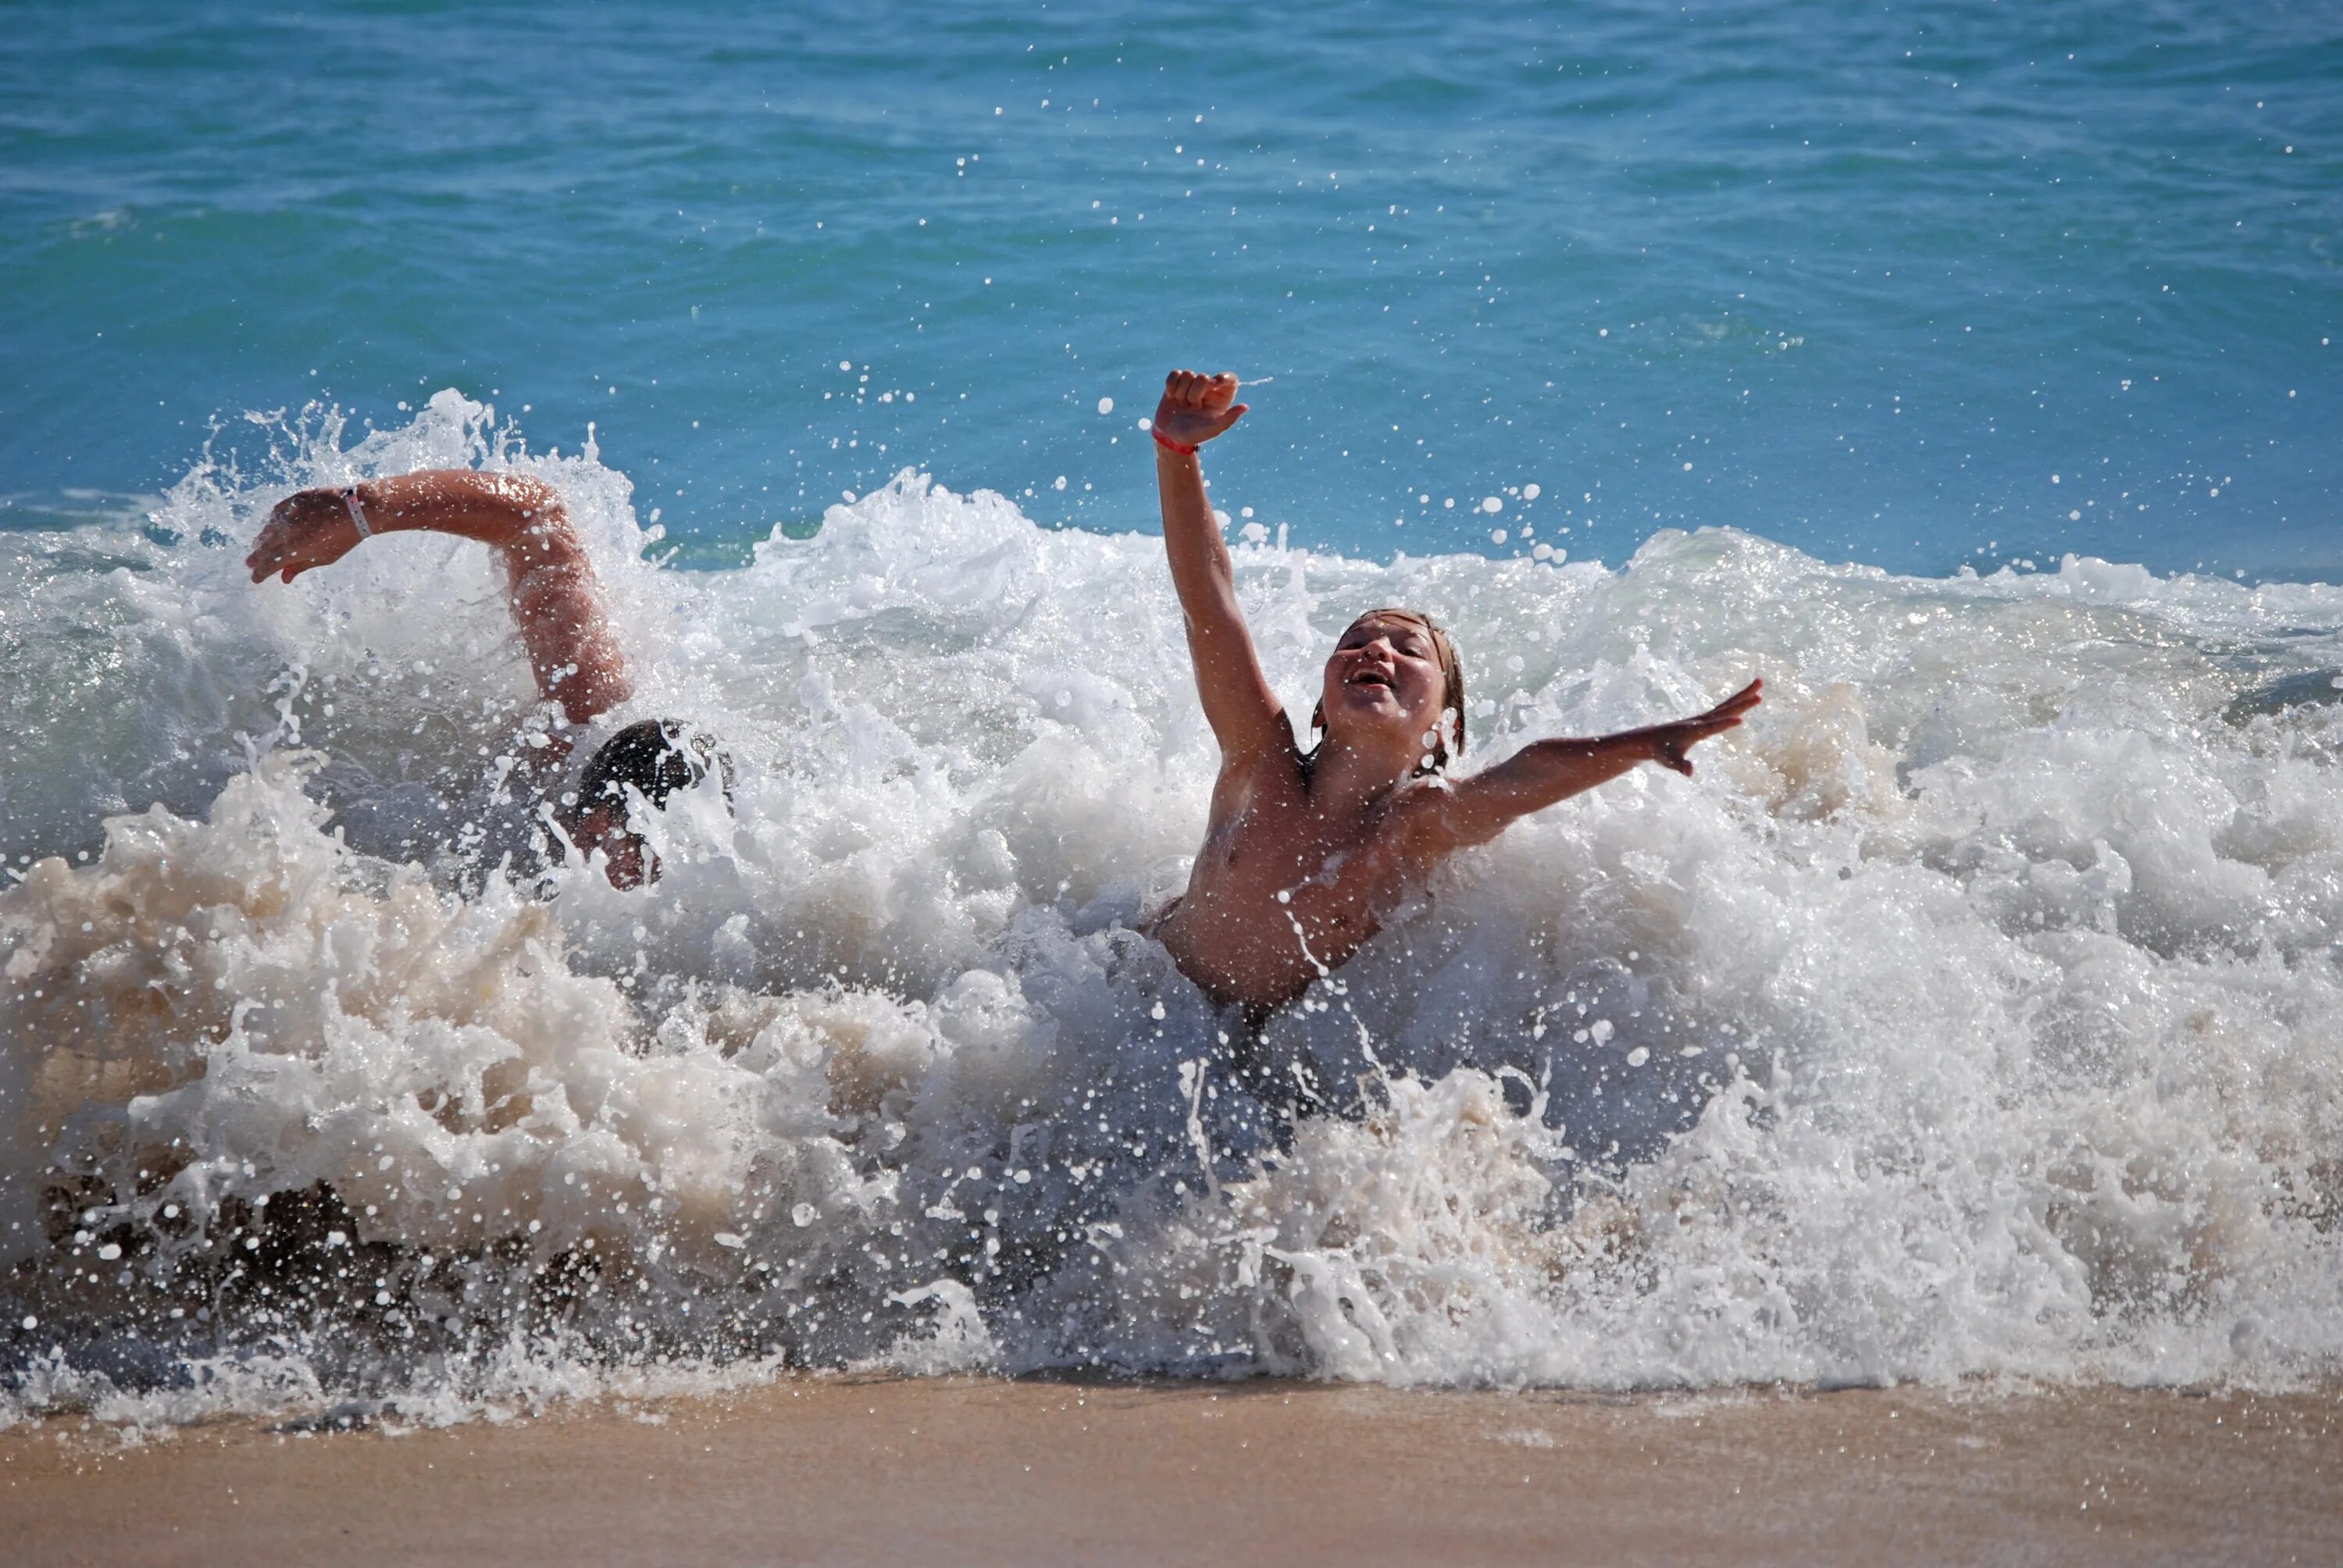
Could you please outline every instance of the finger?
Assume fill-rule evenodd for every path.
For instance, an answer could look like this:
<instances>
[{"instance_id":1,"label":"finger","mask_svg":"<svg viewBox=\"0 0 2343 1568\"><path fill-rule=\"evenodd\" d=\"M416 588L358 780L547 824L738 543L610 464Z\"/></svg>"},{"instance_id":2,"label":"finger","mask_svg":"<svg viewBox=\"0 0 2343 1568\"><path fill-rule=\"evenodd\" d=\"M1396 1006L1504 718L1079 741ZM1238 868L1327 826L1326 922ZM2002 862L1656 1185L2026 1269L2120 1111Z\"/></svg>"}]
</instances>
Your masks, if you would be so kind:
<instances>
[{"instance_id":1,"label":"finger","mask_svg":"<svg viewBox=\"0 0 2343 1568\"><path fill-rule=\"evenodd\" d=\"M1231 406L1215 423L1214 434L1224 432L1248 411L1248 405L1238 404Z\"/></svg>"},{"instance_id":2,"label":"finger","mask_svg":"<svg viewBox=\"0 0 2343 1568\"><path fill-rule=\"evenodd\" d=\"M1753 704L1758 699L1753 688L1745 687L1715 704L1709 711L1716 712L1745 708Z\"/></svg>"}]
</instances>

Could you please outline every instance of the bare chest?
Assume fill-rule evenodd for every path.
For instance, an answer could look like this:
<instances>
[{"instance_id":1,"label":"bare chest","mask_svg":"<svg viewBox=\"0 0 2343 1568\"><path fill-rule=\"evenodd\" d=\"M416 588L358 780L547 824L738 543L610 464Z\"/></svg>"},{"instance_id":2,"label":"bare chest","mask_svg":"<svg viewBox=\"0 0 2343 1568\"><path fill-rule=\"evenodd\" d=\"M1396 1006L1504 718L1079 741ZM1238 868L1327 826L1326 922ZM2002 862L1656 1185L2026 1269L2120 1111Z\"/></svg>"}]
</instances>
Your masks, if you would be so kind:
<instances>
[{"instance_id":1,"label":"bare chest","mask_svg":"<svg viewBox=\"0 0 2343 1568\"><path fill-rule=\"evenodd\" d=\"M1242 918L1284 930L1297 924L1312 936L1350 935L1360 940L1372 934L1387 869L1375 843L1375 819L1352 825L1328 824L1301 805L1270 800L1236 813L1207 839L1195 864L1189 893L1222 916Z\"/></svg>"},{"instance_id":2,"label":"bare chest","mask_svg":"<svg viewBox=\"0 0 2343 1568\"><path fill-rule=\"evenodd\" d=\"M1313 978L1342 963L1379 930L1381 920L1404 890L1404 859L1392 833L1393 813L1383 809L1339 821L1312 809L1306 791L1272 787L1239 802L1214 824L1195 860L1186 894L1168 912L1158 931L1184 972L1218 998L1272 1007L1301 994Z\"/></svg>"}]
</instances>

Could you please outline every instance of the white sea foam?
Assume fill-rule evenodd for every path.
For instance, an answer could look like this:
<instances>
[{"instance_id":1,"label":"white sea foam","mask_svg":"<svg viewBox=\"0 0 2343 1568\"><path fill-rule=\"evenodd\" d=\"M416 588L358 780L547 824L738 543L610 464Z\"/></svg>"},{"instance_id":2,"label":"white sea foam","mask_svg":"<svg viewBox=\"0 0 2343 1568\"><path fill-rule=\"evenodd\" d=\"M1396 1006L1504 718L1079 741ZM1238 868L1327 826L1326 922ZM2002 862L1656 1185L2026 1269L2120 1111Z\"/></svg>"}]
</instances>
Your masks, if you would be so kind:
<instances>
[{"instance_id":1,"label":"white sea foam","mask_svg":"<svg viewBox=\"0 0 2343 1568\"><path fill-rule=\"evenodd\" d=\"M646 565L625 478L585 456L529 457L479 407L444 393L411 425L341 449L331 420L284 427L265 475L206 466L175 488L150 528L12 536L0 548L5 885L0 891L0 1254L13 1412L77 1405L135 1422L220 1408L394 1408L405 1417L799 1364L1285 1372L1407 1382L1671 1386L2017 1375L2281 1384L2343 1370L2343 588L2237 586L2071 559L2056 573L1926 580L1835 566L1733 531L1660 535L1623 568L1451 558L1382 565L1240 546L1240 583L1272 678L1298 711L1332 636L1362 606L1418 604L1455 628L1476 694L1472 758L1691 709L1762 672L1769 701L1687 781L1650 769L1546 813L1458 863L1342 972L1269 1027L1257 1060L1312 1076L1341 1111L1282 1128L1231 1072L1228 1027L1131 922L1184 878L1213 766L1156 541L1038 528L997 495L958 496L910 473L734 570L683 574ZM548 899L465 861L529 696L488 563L454 541L392 537L289 588L245 583L240 546L290 485L445 463L517 463L560 484L598 558L643 689L623 718L672 712L720 733L737 762L734 817L710 786L658 825L665 877L633 893L567 868Z\"/></svg>"}]
</instances>

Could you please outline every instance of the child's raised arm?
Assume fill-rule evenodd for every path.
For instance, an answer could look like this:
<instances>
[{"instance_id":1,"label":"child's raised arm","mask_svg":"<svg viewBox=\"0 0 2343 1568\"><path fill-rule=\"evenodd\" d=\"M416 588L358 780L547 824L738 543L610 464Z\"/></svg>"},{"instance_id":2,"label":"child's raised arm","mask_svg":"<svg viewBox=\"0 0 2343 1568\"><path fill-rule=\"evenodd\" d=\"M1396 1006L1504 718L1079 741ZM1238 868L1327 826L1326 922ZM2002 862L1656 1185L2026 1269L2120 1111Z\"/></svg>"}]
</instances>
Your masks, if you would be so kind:
<instances>
[{"instance_id":1,"label":"child's raised arm","mask_svg":"<svg viewBox=\"0 0 2343 1568\"><path fill-rule=\"evenodd\" d=\"M1711 709L1687 719L1594 739L1550 739L1532 743L1503 762L1457 782L1430 810L1443 849L1486 842L1515 819L1622 775L1646 760L1691 776L1694 769L1686 754L1690 747L1742 724L1745 714L1761 701L1762 680L1755 680Z\"/></svg>"},{"instance_id":2,"label":"child's raised arm","mask_svg":"<svg viewBox=\"0 0 2343 1568\"><path fill-rule=\"evenodd\" d=\"M1201 702L1223 755L1223 767L1292 743L1292 732L1261 667L1235 595L1231 561L1205 490L1195 448L1229 429L1248 409L1234 400L1238 378L1177 370L1169 375L1152 425L1167 554L1176 592L1182 610Z\"/></svg>"}]
</instances>

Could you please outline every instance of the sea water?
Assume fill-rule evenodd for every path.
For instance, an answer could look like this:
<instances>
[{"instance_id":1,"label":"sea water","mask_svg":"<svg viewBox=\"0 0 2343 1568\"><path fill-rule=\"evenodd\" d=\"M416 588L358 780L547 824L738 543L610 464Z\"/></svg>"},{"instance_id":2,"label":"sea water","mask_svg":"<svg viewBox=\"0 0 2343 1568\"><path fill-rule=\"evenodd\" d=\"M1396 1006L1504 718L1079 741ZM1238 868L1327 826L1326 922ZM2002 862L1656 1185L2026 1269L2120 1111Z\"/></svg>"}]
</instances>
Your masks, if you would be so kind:
<instances>
[{"instance_id":1,"label":"sea water","mask_svg":"<svg viewBox=\"0 0 2343 1568\"><path fill-rule=\"evenodd\" d=\"M1358 557L1524 549L1519 487L1538 483L1537 538L1616 562L1654 529L1728 523L1822 557L1934 575L2078 552L2171 570L2335 579L2343 365L2343 25L2333 6L2239 0L1893 5L1832 0L1438 8L1391 0L1165 13L1120 0L993 12L942 4L407 5L355 10L133 0L103 7L35 6L0 55L0 527L146 510L221 423L320 398L389 428L444 386L496 404L542 447L598 439L690 561L739 563L749 542L910 466L1013 498L1038 522L1116 531L1152 526L1151 474L1131 435L1173 365L1266 376L1253 429L1215 452L1214 472L1295 542Z\"/></svg>"},{"instance_id":2,"label":"sea water","mask_svg":"<svg viewBox=\"0 0 2343 1568\"><path fill-rule=\"evenodd\" d=\"M55 24L15 54L9 246L13 397L0 447L18 498L0 562L0 1322L11 1415L68 1408L165 1422L227 1407L437 1416L556 1395L859 1365L1617 1388L2018 1377L2287 1386L2343 1369L2343 596L2332 550L2331 186L2313 176L2336 44L2297 16L2084 14L2037 35L1983 7L1924 20L1825 8L1428 22L1366 9L1166 40L1154 21L684 16L658 30L510 11L259 23L206 12ZM1298 712L1333 637L1361 607L1420 605L1455 629L1472 685L1470 768L1531 739L1647 723L1764 675L1769 700L1688 779L1645 769L1461 855L1358 956L1247 1044L1133 928L1185 880L1214 765L1151 517L1147 378L1182 357L1274 376L1209 464L1264 664ZM721 736L736 768L652 825L663 877L621 893L588 868L497 863L533 695L490 563L458 540L394 536L292 586L250 586L239 560L270 504L294 487L445 465L523 467L559 486L595 558L639 689L619 719L672 714ZM1940 139L1884 163L1801 144L1909 119ZM1249 196L1161 200L1159 139ZM1332 1109L1297 1120L1241 1069L1266 1061ZM2187 307L2126 292L2156 266L2191 269ZM1911 313L1946 297L1976 309L1986 345Z\"/></svg>"},{"instance_id":3,"label":"sea water","mask_svg":"<svg viewBox=\"0 0 2343 1568\"><path fill-rule=\"evenodd\" d=\"M1273 680L1292 705L1357 606L1419 604L1453 627L1475 679L1474 755L1682 710L1762 673L1769 703L1689 781L1647 770L1531 820L1457 861L1351 963L1270 1024L1262 1048L1343 1110L1288 1124L1240 1072L1232 1028L1132 925L1182 881L1215 763L1155 541L1039 527L998 494L961 495L911 469L736 570L686 574L646 561L627 481L589 454L536 459L500 441L485 408L444 393L412 425L344 447L331 424L282 432L278 471L190 474L142 531L9 536L10 612L47 634L9 644L16 715L0 1015L10 1355L28 1407L106 1388L463 1401L670 1363L1292 1372L1414 1382L1633 1386L2030 1375L2281 1383L2338 1366L2343 1039L2343 588L2229 583L2073 558L2053 572L1918 578L1829 564L1732 529L1657 534L1620 567L1451 556L1381 563L1241 540L1237 578ZM528 679L488 563L461 541L398 535L287 588L252 589L231 544L289 484L428 465L517 464L559 485L592 546L642 679L629 714L679 714L722 736L737 764L731 812L712 784L659 822L659 881L627 893L571 865L544 888L467 863L468 828L513 769Z\"/></svg>"}]
</instances>

